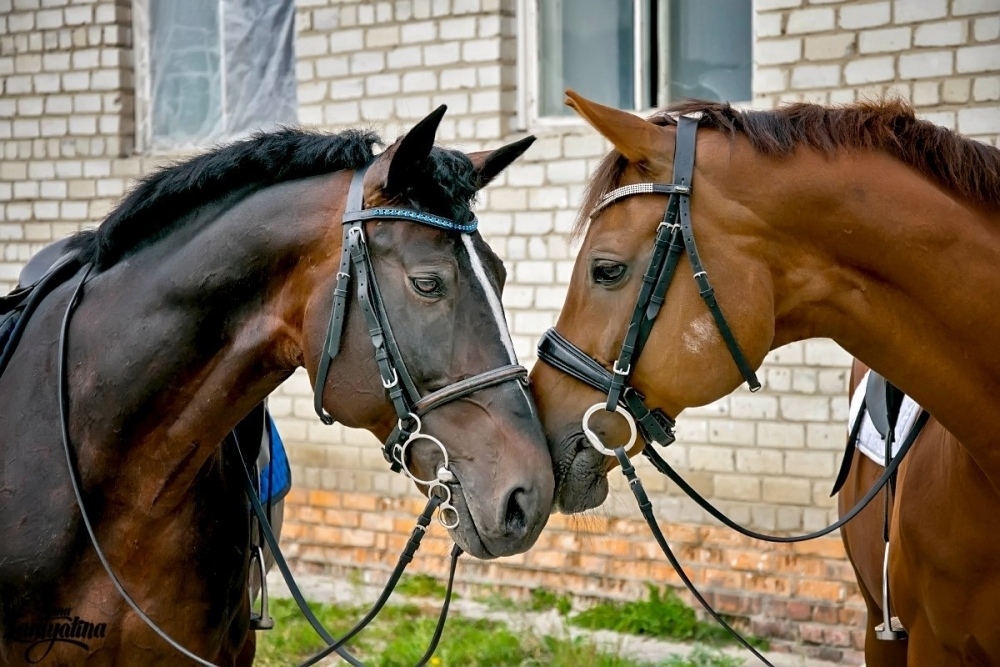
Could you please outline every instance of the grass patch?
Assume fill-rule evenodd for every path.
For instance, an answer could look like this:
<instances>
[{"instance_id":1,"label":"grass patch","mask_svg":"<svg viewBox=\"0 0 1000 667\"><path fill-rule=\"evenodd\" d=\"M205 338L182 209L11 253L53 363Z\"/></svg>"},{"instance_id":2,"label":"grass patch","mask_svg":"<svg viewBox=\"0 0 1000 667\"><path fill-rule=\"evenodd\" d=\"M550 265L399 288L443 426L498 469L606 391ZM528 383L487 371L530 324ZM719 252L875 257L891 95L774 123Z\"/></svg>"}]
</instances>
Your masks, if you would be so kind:
<instances>
[{"instance_id":1,"label":"grass patch","mask_svg":"<svg viewBox=\"0 0 1000 667\"><path fill-rule=\"evenodd\" d=\"M452 617L448 620L442 640L429 665L435 667L737 667L741 661L721 655L717 650L698 648L687 658L671 656L657 663L644 663L600 651L592 642L586 640L539 636L527 631L514 632L499 622ZM413 667L426 650L436 621L436 610L422 608L415 605L386 606L372 625L350 644L349 649L370 667ZM259 667L286 667L323 648L324 644L300 615L293 601L286 599L273 599L271 603L271 612L277 622L274 630L258 633L257 657L254 664ZM327 604L315 604L312 609L333 634L343 633L359 619L365 610L360 607L337 608Z\"/></svg>"},{"instance_id":2,"label":"grass patch","mask_svg":"<svg viewBox=\"0 0 1000 667\"><path fill-rule=\"evenodd\" d=\"M403 575L395 589L395 592L402 595L413 597L425 597L444 598L447 588L435 578L426 574ZM459 595L455 593L452 598L458 599Z\"/></svg>"},{"instance_id":3,"label":"grass patch","mask_svg":"<svg viewBox=\"0 0 1000 667\"><path fill-rule=\"evenodd\" d=\"M572 602L568 595L559 595L546 589L537 588L531 591L528 609L532 611L546 611L554 609L564 616L568 615L572 609Z\"/></svg>"},{"instance_id":4,"label":"grass patch","mask_svg":"<svg viewBox=\"0 0 1000 667\"><path fill-rule=\"evenodd\" d=\"M673 589L667 588L662 592L657 586L648 585L648 599L644 601L628 602L603 602L570 618L569 622L576 626L594 630L603 629L630 634L685 641L705 642L714 645L735 642L724 628L713 622L700 621L691 607L681 600ZM751 644L760 648L767 648L766 640L754 637L746 637Z\"/></svg>"},{"instance_id":5,"label":"grass patch","mask_svg":"<svg viewBox=\"0 0 1000 667\"><path fill-rule=\"evenodd\" d=\"M561 615L566 616L572 611L572 599L566 595L560 595L552 591L540 588L531 590L527 601L517 600L497 589L491 588L485 593L477 596L473 599L493 611L523 611L542 612L554 609Z\"/></svg>"}]
</instances>

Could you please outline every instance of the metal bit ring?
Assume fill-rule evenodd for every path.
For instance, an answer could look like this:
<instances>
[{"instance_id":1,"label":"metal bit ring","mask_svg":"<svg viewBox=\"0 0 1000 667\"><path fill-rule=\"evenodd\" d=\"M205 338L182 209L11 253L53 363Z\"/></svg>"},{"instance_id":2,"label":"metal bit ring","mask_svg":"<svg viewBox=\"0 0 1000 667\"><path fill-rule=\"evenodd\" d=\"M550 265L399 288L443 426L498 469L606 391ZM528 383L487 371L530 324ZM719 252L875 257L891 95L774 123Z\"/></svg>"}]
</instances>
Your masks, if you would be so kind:
<instances>
[{"instance_id":1,"label":"metal bit ring","mask_svg":"<svg viewBox=\"0 0 1000 667\"><path fill-rule=\"evenodd\" d=\"M614 457L615 455L613 449L609 449L602 444L598 436L589 427L589 421L596 412L607 409L605 402L599 402L590 407L584 414L582 421L583 434L591 446L600 453L604 455ZM634 418L620 405L616 407L615 412L625 418L629 426L630 432L629 442L621 446L628 450L635 443L638 434Z\"/></svg>"}]
</instances>

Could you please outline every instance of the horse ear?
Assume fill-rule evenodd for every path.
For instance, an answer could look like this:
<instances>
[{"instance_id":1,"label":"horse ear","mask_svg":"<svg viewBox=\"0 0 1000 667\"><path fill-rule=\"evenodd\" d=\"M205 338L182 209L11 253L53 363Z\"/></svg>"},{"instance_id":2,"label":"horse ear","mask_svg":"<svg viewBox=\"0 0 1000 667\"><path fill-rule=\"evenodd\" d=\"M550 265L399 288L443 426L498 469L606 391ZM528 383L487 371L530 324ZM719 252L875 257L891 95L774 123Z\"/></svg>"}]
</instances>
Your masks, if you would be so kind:
<instances>
[{"instance_id":1,"label":"horse ear","mask_svg":"<svg viewBox=\"0 0 1000 667\"><path fill-rule=\"evenodd\" d=\"M477 189L483 188L508 166L525 152L535 142L536 136L531 135L492 151L484 151L467 154L476 169L476 183Z\"/></svg>"},{"instance_id":2,"label":"horse ear","mask_svg":"<svg viewBox=\"0 0 1000 667\"><path fill-rule=\"evenodd\" d=\"M403 136L394 152L389 166L385 189L391 192L401 192L404 188L409 173L412 167L429 155L433 147L437 129L447 109L446 105L442 104L417 124Z\"/></svg>"},{"instance_id":3,"label":"horse ear","mask_svg":"<svg viewBox=\"0 0 1000 667\"><path fill-rule=\"evenodd\" d=\"M629 112L600 104L587 99L572 90L567 88L565 104L571 107L585 120L612 143L615 148L631 162L636 163L653 160L663 152L663 141L667 135L660 127Z\"/></svg>"}]
</instances>

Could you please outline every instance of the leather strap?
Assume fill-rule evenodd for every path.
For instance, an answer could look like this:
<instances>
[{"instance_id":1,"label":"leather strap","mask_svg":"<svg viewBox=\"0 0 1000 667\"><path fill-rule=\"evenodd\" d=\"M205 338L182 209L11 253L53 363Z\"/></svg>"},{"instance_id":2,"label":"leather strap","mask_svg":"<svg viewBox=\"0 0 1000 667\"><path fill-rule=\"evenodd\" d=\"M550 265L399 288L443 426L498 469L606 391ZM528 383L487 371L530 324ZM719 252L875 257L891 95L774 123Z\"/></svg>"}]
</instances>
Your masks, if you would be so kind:
<instances>
[{"instance_id":1,"label":"leather strap","mask_svg":"<svg viewBox=\"0 0 1000 667\"><path fill-rule=\"evenodd\" d=\"M318 366L314 389L314 408L322 422L327 425L333 424L334 419L323 407L323 397L331 363L339 354L346 316L346 308L350 294L349 290L351 263L351 258L348 237L349 228L345 226L342 239L342 249L333 301L332 313ZM355 171L352 178L345 207L345 212L360 210L363 204L363 182L367 167Z\"/></svg>"},{"instance_id":2,"label":"leather strap","mask_svg":"<svg viewBox=\"0 0 1000 667\"><path fill-rule=\"evenodd\" d=\"M449 402L463 398L480 390L495 386L513 380L519 380L526 383L527 369L520 365L508 364L485 372L449 385L423 397L414 403L413 411L417 416L422 416L433 409Z\"/></svg>"},{"instance_id":3,"label":"leather strap","mask_svg":"<svg viewBox=\"0 0 1000 667\"><path fill-rule=\"evenodd\" d=\"M721 617L696 588L671 549L656 520L650 500L624 448L619 447L614 450L623 472L636 499L641 512L657 543L686 588L716 622L720 624L735 639L763 663L769 667L774 667L771 663L725 620Z\"/></svg>"},{"instance_id":4,"label":"leather strap","mask_svg":"<svg viewBox=\"0 0 1000 667\"><path fill-rule=\"evenodd\" d=\"M474 216L469 223L459 223L445 218L421 211L407 209L384 207L377 207L372 209L358 210L345 214L343 223L362 222L372 219L391 219L416 222L450 232L473 233L478 227L478 221Z\"/></svg>"},{"instance_id":5,"label":"leather strap","mask_svg":"<svg viewBox=\"0 0 1000 667\"><path fill-rule=\"evenodd\" d=\"M752 392L759 390L761 385L753 369L748 363L717 302L707 274L702 264L695 242L691 218L689 196L680 196L679 208L681 229L684 243L702 299L705 301L736 364ZM693 171L698 119L687 116L681 116L678 121L675 152L675 181L678 175L677 164L684 165L685 171L679 172L681 184L691 184L683 179L687 173L689 180Z\"/></svg>"},{"instance_id":6,"label":"leather strap","mask_svg":"<svg viewBox=\"0 0 1000 667\"><path fill-rule=\"evenodd\" d=\"M80 269L77 253L71 253L60 258L32 288L27 288L17 295L18 301L13 306L22 306L22 311L9 336L0 356L0 375L1 377L9 364L28 324L31 316L45 297L54 289L65 281L76 271Z\"/></svg>"},{"instance_id":7,"label":"leather strap","mask_svg":"<svg viewBox=\"0 0 1000 667\"><path fill-rule=\"evenodd\" d=\"M791 543L807 541L824 536L840 528L857 515L889 482L915 441L917 436L929 417L929 413L922 411L909 434L902 444L899 451L863 498L849 511L832 524L818 531L796 536L778 536L761 533L748 529L738 524L728 517L689 485L678 472L674 469L651 447L645 447L642 452L658 471L665 475L679 486L681 490L712 516L725 525L745 536L755 539L777 543Z\"/></svg>"},{"instance_id":8,"label":"leather strap","mask_svg":"<svg viewBox=\"0 0 1000 667\"><path fill-rule=\"evenodd\" d=\"M866 399L863 396L859 411L850 431L845 448L845 451L839 471L831 492L830 497L834 496L838 493L845 483L851 467L854 454L864 419L866 408Z\"/></svg>"},{"instance_id":9,"label":"leather strap","mask_svg":"<svg viewBox=\"0 0 1000 667\"><path fill-rule=\"evenodd\" d=\"M865 392L865 398L870 418L878 433L886 440L894 431L905 394L876 372L870 370Z\"/></svg>"}]
</instances>

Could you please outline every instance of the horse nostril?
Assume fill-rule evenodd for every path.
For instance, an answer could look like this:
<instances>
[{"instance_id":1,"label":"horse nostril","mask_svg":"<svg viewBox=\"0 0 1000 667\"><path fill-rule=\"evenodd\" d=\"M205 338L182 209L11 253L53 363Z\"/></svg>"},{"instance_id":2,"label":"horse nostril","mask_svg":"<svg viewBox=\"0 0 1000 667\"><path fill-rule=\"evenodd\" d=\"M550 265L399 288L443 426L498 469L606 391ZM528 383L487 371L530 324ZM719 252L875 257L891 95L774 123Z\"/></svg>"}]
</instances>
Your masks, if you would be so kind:
<instances>
[{"instance_id":1,"label":"horse nostril","mask_svg":"<svg viewBox=\"0 0 1000 667\"><path fill-rule=\"evenodd\" d=\"M504 520L504 524L505 530L508 535L520 537L527 533L527 516L523 505L530 502L530 494L522 488L518 488L509 494Z\"/></svg>"}]
</instances>

